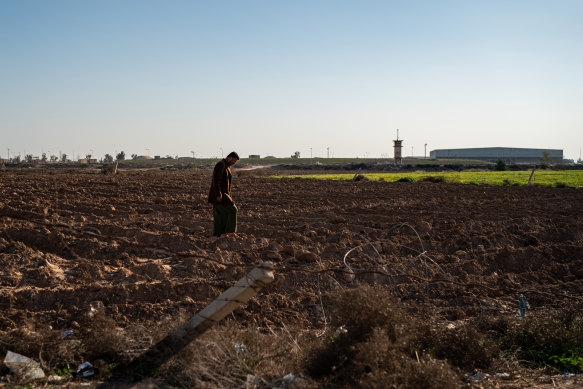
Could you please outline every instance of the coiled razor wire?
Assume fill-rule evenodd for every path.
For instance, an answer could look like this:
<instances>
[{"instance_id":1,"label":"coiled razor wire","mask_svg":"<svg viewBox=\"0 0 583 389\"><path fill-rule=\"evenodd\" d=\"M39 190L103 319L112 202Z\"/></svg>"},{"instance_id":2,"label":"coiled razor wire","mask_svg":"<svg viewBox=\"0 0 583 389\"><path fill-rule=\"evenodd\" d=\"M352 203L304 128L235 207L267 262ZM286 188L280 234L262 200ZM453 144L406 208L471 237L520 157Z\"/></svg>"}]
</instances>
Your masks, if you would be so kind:
<instances>
[{"instance_id":1,"label":"coiled razor wire","mask_svg":"<svg viewBox=\"0 0 583 389\"><path fill-rule=\"evenodd\" d=\"M425 266L425 281L421 284L425 284L427 296L429 295L429 285L438 282L443 282L443 280L432 280L429 275L430 269L428 262L432 263L447 279L444 283L449 283L451 287L456 284L448 273L432 258L428 256L420 236L414 227L407 223L402 223L394 226L392 229L398 229L406 227L412 230L415 234L419 242L420 250L389 241L369 241L366 237L362 236L367 242L352 248L346 252L343 258L343 264L348 269L348 273L352 275L367 273L369 269L360 268L356 269L349 265L348 259L351 254L363 249L365 247L370 246L374 251L379 259L385 259L374 246L378 244L391 244L409 250L417 255L406 264L404 271L407 272L419 259ZM386 273L390 281L393 292L399 295L399 297L403 297L396 287L396 277L404 277L405 273L398 274L385 271L378 274ZM478 303L480 310L479 322L483 314L483 306L481 300L477 295L470 291L466 290ZM455 298L456 302L459 296L455 288L452 288ZM390 269L389 263L383 267Z\"/></svg>"}]
</instances>

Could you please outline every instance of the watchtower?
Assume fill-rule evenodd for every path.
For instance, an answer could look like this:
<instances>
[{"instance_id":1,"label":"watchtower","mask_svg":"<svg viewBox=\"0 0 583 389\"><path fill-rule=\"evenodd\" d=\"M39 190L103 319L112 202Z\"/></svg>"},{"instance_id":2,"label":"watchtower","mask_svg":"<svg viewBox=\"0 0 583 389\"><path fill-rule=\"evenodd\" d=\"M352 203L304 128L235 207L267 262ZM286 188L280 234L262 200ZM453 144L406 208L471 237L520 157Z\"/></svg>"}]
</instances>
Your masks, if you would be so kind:
<instances>
[{"instance_id":1,"label":"watchtower","mask_svg":"<svg viewBox=\"0 0 583 389\"><path fill-rule=\"evenodd\" d=\"M399 133L398 135L399 130L397 128L397 138L394 142L394 160L395 164L401 164L402 162L402 140L399 140Z\"/></svg>"}]
</instances>

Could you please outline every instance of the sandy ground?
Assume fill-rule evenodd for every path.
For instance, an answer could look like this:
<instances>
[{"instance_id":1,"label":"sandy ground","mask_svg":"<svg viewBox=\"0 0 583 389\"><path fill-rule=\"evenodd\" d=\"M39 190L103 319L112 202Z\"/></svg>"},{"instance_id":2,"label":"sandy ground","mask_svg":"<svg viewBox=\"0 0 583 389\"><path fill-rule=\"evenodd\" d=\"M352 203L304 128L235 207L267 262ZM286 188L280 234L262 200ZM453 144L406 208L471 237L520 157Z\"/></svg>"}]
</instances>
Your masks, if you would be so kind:
<instances>
[{"instance_id":1,"label":"sandy ground","mask_svg":"<svg viewBox=\"0 0 583 389\"><path fill-rule=\"evenodd\" d=\"M276 266L276 281L230 318L246 325L277 327L290 325L321 329L327 319L318 295L338 287L348 287L356 281L383 284L404 302L429 311L446 324L484 315L517 315L517 292L525 295L534 310L549 308L563 302L580 298L583 290L583 190L561 188L481 186L423 183L347 182L324 180L274 179L248 174L235 175L233 195L239 208L239 238L208 242L212 227L211 208L206 201L211 171L124 171L114 176L88 171L58 171L10 170L0 173L0 331L26 328L29 332L51 327L56 332L84 326L91 310L102 310L121 327L198 311L245 274L254 265L269 259ZM562 377L527 381L552 388ZM491 384L528 386L522 382Z\"/></svg>"}]
</instances>

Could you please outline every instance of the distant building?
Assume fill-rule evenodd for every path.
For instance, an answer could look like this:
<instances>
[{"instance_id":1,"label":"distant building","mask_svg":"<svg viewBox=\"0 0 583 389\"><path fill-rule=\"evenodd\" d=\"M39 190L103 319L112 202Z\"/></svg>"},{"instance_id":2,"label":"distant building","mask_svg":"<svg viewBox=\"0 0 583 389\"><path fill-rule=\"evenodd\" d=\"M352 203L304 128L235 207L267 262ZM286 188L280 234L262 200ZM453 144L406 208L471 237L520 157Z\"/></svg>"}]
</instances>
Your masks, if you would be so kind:
<instances>
[{"instance_id":1,"label":"distant building","mask_svg":"<svg viewBox=\"0 0 583 389\"><path fill-rule=\"evenodd\" d=\"M77 161L81 164L95 164L97 163L97 159L92 159L82 158Z\"/></svg>"},{"instance_id":2,"label":"distant building","mask_svg":"<svg viewBox=\"0 0 583 389\"><path fill-rule=\"evenodd\" d=\"M497 147L489 147L487 148L475 148L453 149L441 149L430 151L430 159L465 159L486 161L491 162L495 162L499 159L503 159L506 163L519 164L534 164L539 163L545 152L549 152L550 163L563 163L563 150L555 149L541 149L519 148Z\"/></svg>"},{"instance_id":3,"label":"distant building","mask_svg":"<svg viewBox=\"0 0 583 389\"><path fill-rule=\"evenodd\" d=\"M249 159L260 159L260 155L249 155Z\"/></svg>"}]
</instances>

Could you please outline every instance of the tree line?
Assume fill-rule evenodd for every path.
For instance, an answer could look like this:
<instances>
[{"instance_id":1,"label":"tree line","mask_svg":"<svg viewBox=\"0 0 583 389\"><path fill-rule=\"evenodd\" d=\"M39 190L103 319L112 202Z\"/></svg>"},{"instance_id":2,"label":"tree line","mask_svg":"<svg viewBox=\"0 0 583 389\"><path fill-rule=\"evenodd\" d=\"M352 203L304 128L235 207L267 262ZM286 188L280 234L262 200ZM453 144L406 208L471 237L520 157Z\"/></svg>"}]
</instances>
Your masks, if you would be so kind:
<instances>
[{"instance_id":1,"label":"tree line","mask_svg":"<svg viewBox=\"0 0 583 389\"><path fill-rule=\"evenodd\" d=\"M45 163L50 162L54 163L59 162L65 163L68 162L72 162L68 155L65 153L61 153L59 156L51 154L52 155L47 155L47 153L42 153L41 157L36 157L32 154L27 154L22 158L19 154L11 158L4 160L11 163L33 163L37 161ZM121 161L126 159L126 155L124 151L120 151L122 152L117 153L115 157L110 154L107 154L99 161L104 163L113 162L114 160ZM92 154L86 154L85 159L89 161L93 158ZM132 159L135 159L139 156L136 154L131 154Z\"/></svg>"}]
</instances>

